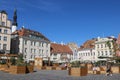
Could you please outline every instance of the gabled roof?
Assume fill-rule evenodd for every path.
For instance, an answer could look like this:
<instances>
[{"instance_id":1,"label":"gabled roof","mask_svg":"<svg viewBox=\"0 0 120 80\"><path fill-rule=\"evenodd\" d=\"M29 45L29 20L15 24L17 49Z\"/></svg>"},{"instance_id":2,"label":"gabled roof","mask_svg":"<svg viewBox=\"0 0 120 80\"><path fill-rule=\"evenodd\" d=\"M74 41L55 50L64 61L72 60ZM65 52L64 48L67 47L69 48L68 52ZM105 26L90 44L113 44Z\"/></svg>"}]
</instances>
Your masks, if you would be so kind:
<instances>
[{"instance_id":1,"label":"gabled roof","mask_svg":"<svg viewBox=\"0 0 120 80\"><path fill-rule=\"evenodd\" d=\"M95 44L95 39L91 40L88 40L81 46L80 47L78 50L86 49L90 49L95 47L94 42Z\"/></svg>"},{"instance_id":2,"label":"gabled roof","mask_svg":"<svg viewBox=\"0 0 120 80\"><path fill-rule=\"evenodd\" d=\"M43 35L39 32L32 30L24 28L19 29L21 30L17 30L11 34L13 35L26 36L27 37L34 36L39 37L47 41L51 41L49 40Z\"/></svg>"},{"instance_id":3,"label":"gabled roof","mask_svg":"<svg viewBox=\"0 0 120 80\"><path fill-rule=\"evenodd\" d=\"M54 54L59 53L64 54L64 53L68 54L72 54L72 51L69 47L69 46L62 44L51 43L51 53Z\"/></svg>"}]
</instances>

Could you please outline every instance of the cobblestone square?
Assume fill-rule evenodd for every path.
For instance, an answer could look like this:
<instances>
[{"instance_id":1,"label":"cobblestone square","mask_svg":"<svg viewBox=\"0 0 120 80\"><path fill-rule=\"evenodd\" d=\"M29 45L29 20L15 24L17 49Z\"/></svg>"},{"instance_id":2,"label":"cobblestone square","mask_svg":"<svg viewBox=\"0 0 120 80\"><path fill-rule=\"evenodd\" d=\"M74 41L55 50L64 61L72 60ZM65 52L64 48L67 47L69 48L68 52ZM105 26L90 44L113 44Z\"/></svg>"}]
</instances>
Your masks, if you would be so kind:
<instances>
[{"instance_id":1,"label":"cobblestone square","mask_svg":"<svg viewBox=\"0 0 120 80\"><path fill-rule=\"evenodd\" d=\"M0 80L120 80L120 74L113 74L113 76L106 76L102 74L103 75L94 75L90 74L86 76L74 77L76 76L70 76L68 75L68 71L66 70L38 70L40 71L36 71L32 73L24 74L20 74L16 75L7 73L0 71Z\"/></svg>"}]
</instances>

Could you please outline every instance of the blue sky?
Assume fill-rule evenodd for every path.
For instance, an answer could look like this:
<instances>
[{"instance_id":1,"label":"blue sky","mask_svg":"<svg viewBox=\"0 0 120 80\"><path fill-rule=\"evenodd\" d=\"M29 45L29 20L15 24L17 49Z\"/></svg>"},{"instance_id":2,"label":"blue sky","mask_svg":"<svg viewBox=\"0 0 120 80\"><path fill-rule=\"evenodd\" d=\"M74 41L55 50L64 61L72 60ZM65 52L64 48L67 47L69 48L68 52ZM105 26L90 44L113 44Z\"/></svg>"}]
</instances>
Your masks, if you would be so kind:
<instances>
[{"instance_id":1,"label":"blue sky","mask_svg":"<svg viewBox=\"0 0 120 80\"><path fill-rule=\"evenodd\" d=\"M79 46L85 42L87 40L98 37L99 35L100 37L115 36L117 39L119 32L120 34L120 0L0 0L0 10L6 10L10 19L12 19L13 13L15 8L17 9L18 13L18 29L23 26L26 28L32 29L40 32L53 42L55 42L54 41L59 43L62 42L66 43L70 42L74 42L78 44Z\"/></svg>"}]
</instances>

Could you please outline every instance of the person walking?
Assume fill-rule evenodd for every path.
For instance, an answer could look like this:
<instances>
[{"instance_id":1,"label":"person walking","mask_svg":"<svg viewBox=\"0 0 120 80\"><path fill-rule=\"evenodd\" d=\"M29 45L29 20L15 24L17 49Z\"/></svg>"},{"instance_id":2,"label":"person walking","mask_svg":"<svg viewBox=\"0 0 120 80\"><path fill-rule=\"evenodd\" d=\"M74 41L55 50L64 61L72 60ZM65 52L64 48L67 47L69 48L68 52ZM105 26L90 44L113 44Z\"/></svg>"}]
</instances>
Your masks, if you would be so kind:
<instances>
[{"instance_id":1,"label":"person walking","mask_svg":"<svg viewBox=\"0 0 120 80\"><path fill-rule=\"evenodd\" d=\"M106 76L110 76L108 75L112 76L111 65L110 63L107 63L106 68Z\"/></svg>"},{"instance_id":2,"label":"person walking","mask_svg":"<svg viewBox=\"0 0 120 80\"><path fill-rule=\"evenodd\" d=\"M95 65L93 65L93 74L95 74L97 70L97 66Z\"/></svg>"}]
</instances>

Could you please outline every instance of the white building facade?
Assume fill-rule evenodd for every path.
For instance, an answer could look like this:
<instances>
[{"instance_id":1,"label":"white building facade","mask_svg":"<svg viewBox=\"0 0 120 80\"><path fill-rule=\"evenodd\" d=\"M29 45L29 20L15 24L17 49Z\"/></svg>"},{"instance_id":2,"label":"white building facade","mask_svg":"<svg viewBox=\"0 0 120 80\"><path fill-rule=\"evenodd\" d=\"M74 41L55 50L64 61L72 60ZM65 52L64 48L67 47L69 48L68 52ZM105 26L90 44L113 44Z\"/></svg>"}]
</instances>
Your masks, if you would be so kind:
<instances>
[{"instance_id":1,"label":"white building facade","mask_svg":"<svg viewBox=\"0 0 120 80\"><path fill-rule=\"evenodd\" d=\"M114 48L113 45L112 41L114 40L114 37L110 37L102 38L98 37L97 40L96 42L95 40L95 52L99 58L100 57L113 57L113 56L115 53L113 49ZM107 60L107 58L106 59L104 58L102 59L98 58L97 61L102 60ZM109 44L111 47L110 49L107 43L107 42L109 42Z\"/></svg>"},{"instance_id":2,"label":"white building facade","mask_svg":"<svg viewBox=\"0 0 120 80\"><path fill-rule=\"evenodd\" d=\"M50 60L54 63L63 63L70 62L71 61L73 57L73 53L71 49L70 50L69 46L63 44L51 43L51 55Z\"/></svg>"},{"instance_id":3,"label":"white building facade","mask_svg":"<svg viewBox=\"0 0 120 80\"><path fill-rule=\"evenodd\" d=\"M11 22L12 21L8 20L8 15L4 10L0 12L0 50L2 50L6 53L10 53L10 49L11 35Z\"/></svg>"},{"instance_id":4,"label":"white building facade","mask_svg":"<svg viewBox=\"0 0 120 80\"><path fill-rule=\"evenodd\" d=\"M83 49L78 51L78 57L80 62L94 62L92 63L96 62L97 56L95 53L95 49L94 48L92 49Z\"/></svg>"},{"instance_id":5,"label":"white building facade","mask_svg":"<svg viewBox=\"0 0 120 80\"><path fill-rule=\"evenodd\" d=\"M114 57L112 56L116 53L114 51L113 40L115 40L115 39L112 35L112 37L101 38L99 37L92 42L92 40L89 40L84 43L84 46L81 46L83 47L78 50L78 57L81 62L93 62L102 61L100 60L105 61L109 59L109 57ZM108 47L108 43L109 41L109 45ZM91 46L92 45L94 46Z\"/></svg>"},{"instance_id":6,"label":"white building facade","mask_svg":"<svg viewBox=\"0 0 120 80\"><path fill-rule=\"evenodd\" d=\"M44 60L48 60L49 57L50 59L50 41L40 33L38 32L23 28L21 30L17 31L12 34L12 52L10 53L14 53L23 54L24 60L27 61L34 61L35 58L43 58L43 62Z\"/></svg>"}]
</instances>

